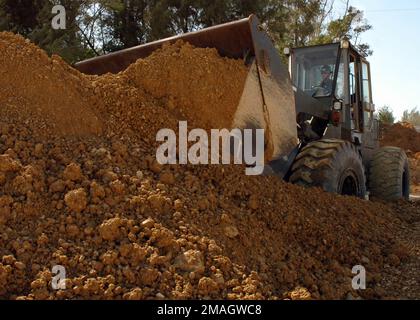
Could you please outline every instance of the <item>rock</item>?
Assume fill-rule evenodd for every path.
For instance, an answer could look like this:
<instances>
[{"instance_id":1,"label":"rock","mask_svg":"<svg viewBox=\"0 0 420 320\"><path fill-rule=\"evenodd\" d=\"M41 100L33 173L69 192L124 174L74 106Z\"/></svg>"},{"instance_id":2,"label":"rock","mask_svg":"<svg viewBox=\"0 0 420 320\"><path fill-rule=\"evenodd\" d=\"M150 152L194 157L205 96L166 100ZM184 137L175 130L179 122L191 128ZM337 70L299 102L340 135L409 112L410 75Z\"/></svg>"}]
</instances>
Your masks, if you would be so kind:
<instances>
[{"instance_id":1,"label":"rock","mask_svg":"<svg viewBox=\"0 0 420 320\"><path fill-rule=\"evenodd\" d=\"M0 155L0 172L6 173L9 172L16 172L20 170L22 168L21 167L20 163L15 160L8 155Z\"/></svg>"},{"instance_id":2,"label":"rock","mask_svg":"<svg viewBox=\"0 0 420 320\"><path fill-rule=\"evenodd\" d=\"M125 300L137 301L142 300L143 296L143 292L141 288L135 288L125 295Z\"/></svg>"},{"instance_id":3,"label":"rock","mask_svg":"<svg viewBox=\"0 0 420 320\"><path fill-rule=\"evenodd\" d=\"M154 194L150 196L147 199L152 209L153 209L160 213L164 213L168 207L168 203L167 199L163 196L159 194Z\"/></svg>"},{"instance_id":4,"label":"rock","mask_svg":"<svg viewBox=\"0 0 420 320\"><path fill-rule=\"evenodd\" d=\"M137 171L136 173L136 177L140 180L142 180L144 177L144 175L142 171Z\"/></svg>"},{"instance_id":5,"label":"rock","mask_svg":"<svg viewBox=\"0 0 420 320\"><path fill-rule=\"evenodd\" d=\"M105 198L106 194L104 187L99 184L95 181L91 183L90 188L90 196L94 199L101 199Z\"/></svg>"},{"instance_id":6,"label":"rock","mask_svg":"<svg viewBox=\"0 0 420 320\"><path fill-rule=\"evenodd\" d=\"M174 234L171 231L167 229L162 227L163 228L157 228L152 231L151 240L155 242L157 247L162 248L164 248L171 247L175 242Z\"/></svg>"},{"instance_id":7,"label":"rock","mask_svg":"<svg viewBox=\"0 0 420 320\"><path fill-rule=\"evenodd\" d=\"M176 211L180 211L184 208L184 204L182 200L178 199L174 201L174 208Z\"/></svg>"},{"instance_id":8,"label":"rock","mask_svg":"<svg viewBox=\"0 0 420 320\"><path fill-rule=\"evenodd\" d=\"M65 197L65 202L66 204L69 208L71 210L79 213L86 209L88 203L87 198L86 192L83 188L79 188L81 189L74 190L67 193Z\"/></svg>"},{"instance_id":9,"label":"rock","mask_svg":"<svg viewBox=\"0 0 420 320\"><path fill-rule=\"evenodd\" d=\"M14 267L15 265L16 269L20 270L24 270L26 267L27 266L23 263L18 261L19 262L15 262Z\"/></svg>"},{"instance_id":10,"label":"rock","mask_svg":"<svg viewBox=\"0 0 420 320\"><path fill-rule=\"evenodd\" d=\"M156 296L157 299L160 300L166 299L165 298L165 296L161 293L157 293Z\"/></svg>"},{"instance_id":11,"label":"rock","mask_svg":"<svg viewBox=\"0 0 420 320\"><path fill-rule=\"evenodd\" d=\"M252 195L249 200L248 205L249 208L253 210L257 210L259 207L259 201L258 196L254 195Z\"/></svg>"},{"instance_id":12,"label":"rock","mask_svg":"<svg viewBox=\"0 0 420 320\"><path fill-rule=\"evenodd\" d=\"M163 168L163 166L159 164L156 160L153 160L150 165L150 169L153 173L158 174L162 172Z\"/></svg>"},{"instance_id":13,"label":"rock","mask_svg":"<svg viewBox=\"0 0 420 320\"><path fill-rule=\"evenodd\" d=\"M147 269L142 269L140 273L140 279L142 284L146 286L152 286L159 277L159 272L157 269L151 268L145 268Z\"/></svg>"},{"instance_id":14,"label":"rock","mask_svg":"<svg viewBox=\"0 0 420 320\"><path fill-rule=\"evenodd\" d=\"M205 268L203 259L203 255L200 251L196 250L189 250L178 256L175 260L174 266L179 269L185 272L194 272L198 274L202 274L204 272Z\"/></svg>"},{"instance_id":15,"label":"rock","mask_svg":"<svg viewBox=\"0 0 420 320\"><path fill-rule=\"evenodd\" d=\"M114 194L118 195L122 195L125 194L125 186L120 180L116 180L110 183L111 190L112 190Z\"/></svg>"},{"instance_id":16,"label":"rock","mask_svg":"<svg viewBox=\"0 0 420 320\"><path fill-rule=\"evenodd\" d=\"M391 265L396 267L400 265L401 263L400 259L399 258L399 257L394 254L390 254L388 257L388 260Z\"/></svg>"},{"instance_id":17,"label":"rock","mask_svg":"<svg viewBox=\"0 0 420 320\"><path fill-rule=\"evenodd\" d=\"M224 233L227 237L232 239L237 237L238 235L239 237L239 232L237 228L236 227L232 225L233 226L225 226L224 229Z\"/></svg>"},{"instance_id":18,"label":"rock","mask_svg":"<svg viewBox=\"0 0 420 320\"><path fill-rule=\"evenodd\" d=\"M290 293L290 298L293 300L311 300L311 295L309 291L305 288L302 288L298 287Z\"/></svg>"},{"instance_id":19,"label":"rock","mask_svg":"<svg viewBox=\"0 0 420 320\"><path fill-rule=\"evenodd\" d=\"M200 279L198 285L199 294L205 296L207 296L218 292L219 288L219 286L213 279L206 277L204 277Z\"/></svg>"},{"instance_id":20,"label":"rock","mask_svg":"<svg viewBox=\"0 0 420 320\"><path fill-rule=\"evenodd\" d=\"M351 301L356 300L356 297L355 299L351 293L348 293L346 297L346 300Z\"/></svg>"},{"instance_id":21,"label":"rock","mask_svg":"<svg viewBox=\"0 0 420 320\"><path fill-rule=\"evenodd\" d=\"M78 164L74 163L70 163L66 168L63 173L63 176L64 180L74 181L78 181L82 180L83 177L81 168Z\"/></svg>"},{"instance_id":22,"label":"rock","mask_svg":"<svg viewBox=\"0 0 420 320\"><path fill-rule=\"evenodd\" d=\"M144 228L153 228L155 224L155 222L152 218L148 218L150 219L147 219L141 223L141 226Z\"/></svg>"},{"instance_id":23,"label":"rock","mask_svg":"<svg viewBox=\"0 0 420 320\"><path fill-rule=\"evenodd\" d=\"M39 158L41 158L43 156L44 146L43 144L39 143L37 144L36 145L34 149L34 155Z\"/></svg>"},{"instance_id":24,"label":"rock","mask_svg":"<svg viewBox=\"0 0 420 320\"><path fill-rule=\"evenodd\" d=\"M362 260L362 263L367 264L371 263L370 262L370 260L366 257L363 256L361 260Z\"/></svg>"},{"instance_id":25,"label":"rock","mask_svg":"<svg viewBox=\"0 0 420 320\"><path fill-rule=\"evenodd\" d=\"M103 222L99 228L99 232L101 236L104 240L111 241L113 241L117 239L121 236L120 229L119 229L123 224L123 220L119 218L114 218Z\"/></svg>"},{"instance_id":26,"label":"rock","mask_svg":"<svg viewBox=\"0 0 420 320\"><path fill-rule=\"evenodd\" d=\"M51 193L60 193L65 191L66 186L63 180L58 180L51 184L49 189Z\"/></svg>"},{"instance_id":27,"label":"rock","mask_svg":"<svg viewBox=\"0 0 420 320\"><path fill-rule=\"evenodd\" d=\"M165 172L160 175L160 182L161 182L166 185L173 185L175 182L175 178L173 174L169 172Z\"/></svg>"}]
</instances>

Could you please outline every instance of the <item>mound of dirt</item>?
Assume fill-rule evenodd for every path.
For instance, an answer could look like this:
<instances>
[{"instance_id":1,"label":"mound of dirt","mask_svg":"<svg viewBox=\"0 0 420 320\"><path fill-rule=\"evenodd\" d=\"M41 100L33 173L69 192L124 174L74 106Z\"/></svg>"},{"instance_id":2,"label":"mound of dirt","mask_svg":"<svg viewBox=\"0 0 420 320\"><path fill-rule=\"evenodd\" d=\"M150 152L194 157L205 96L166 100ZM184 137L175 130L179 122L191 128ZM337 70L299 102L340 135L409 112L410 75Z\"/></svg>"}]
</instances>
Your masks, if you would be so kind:
<instances>
[{"instance_id":1,"label":"mound of dirt","mask_svg":"<svg viewBox=\"0 0 420 320\"><path fill-rule=\"evenodd\" d=\"M0 299L253 299L340 299L348 297L380 298L388 294L376 285L382 280L381 269L388 264L397 265L407 258L407 248L392 237L401 222L395 215L393 208L383 204L327 194L317 189L310 191L287 184L274 177L246 177L242 166L159 166L155 159L157 130L176 127L180 119L193 117L191 102L204 107L198 122L205 121L210 114L205 112L231 105L243 72L240 62L220 58L211 49L197 49L182 43L164 48L148 58L139 61L122 74L88 78L60 63L60 72L38 61L49 61L40 50L12 34L1 34L0 39L9 44L8 70L15 81L6 83L12 89L0 92L0 104L8 109L7 99L21 100L24 109L33 107L41 115L60 100L64 111L74 100L88 115L100 114L102 134L97 134L95 117L86 117L83 132L92 134L82 138L77 134L41 136L33 133L56 128L53 122L48 128L40 116L25 127L26 116L0 118ZM368 270L368 291L352 290L352 267L363 264ZM59 265L66 269L66 290L54 290L52 268ZM29 70L33 66L46 77L38 83L32 83L28 73L21 79L12 74L23 65ZM52 115L50 119L64 126L70 122L78 126L78 115L60 111L60 116ZM55 96L50 106L48 95L55 84L69 95ZM28 83L41 90L32 97L29 91L20 92ZM57 74L72 81L58 84ZM21 54L35 50L41 57ZM197 84L202 96L194 91Z\"/></svg>"},{"instance_id":2,"label":"mound of dirt","mask_svg":"<svg viewBox=\"0 0 420 320\"><path fill-rule=\"evenodd\" d=\"M211 129L231 128L234 115L243 92L248 71L243 62L220 57L216 49L204 49L196 48L179 40L176 44L164 47L163 50L158 50L146 59L142 59L131 65L124 73L128 78L130 84L138 88L142 88L154 97L164 100L169 109L177 112L177 119L193 119L200 128Z\"/></svg>"},{"instance_id":3,"label":"mound of dirt","mask_svg":"<svg viewBox=\"0 0 420 320\"><path fill-rule=\"evenodd\" d=\"M54 56L50 59L45 52L23 38L10 33L2 32L0 36L0 106L0 118L22 124L33 129L34 134L48 136L57 134L62 135L77 135L100 134L102 127L101 122L97 115L89 106L89 102L83 98L84 91L88 90L82 78L58 56Z\"/></svg>"},{"instance_id":4,"label":"mound of dirt","mask_svg":"<svg viewBox=\"0 0 420 320\"><path fill-rule=\"evenodd\" d=\"M406 151L409 158L411 171L411 192L416 195L420 195L420 133L418 133L414 126L408 123L399 123L392 126L385 126L383 129L383 135L381 145L386 146L395 146L401 148Z\"/></svg>"},{"instance_id":5,"label":"mound of dirt","mask_svg":"<svg viewBox=\"0 0 420 320\"><path fill-rule=\"evenodd\" d=\"M416 130L412 124L406 123L398 123L392 126L385 126L383 129L383 135L381 143L384 146L393 146L401 148L405 150L410 154L420 152L420 134Z\"/></svg>"}]
</instances>

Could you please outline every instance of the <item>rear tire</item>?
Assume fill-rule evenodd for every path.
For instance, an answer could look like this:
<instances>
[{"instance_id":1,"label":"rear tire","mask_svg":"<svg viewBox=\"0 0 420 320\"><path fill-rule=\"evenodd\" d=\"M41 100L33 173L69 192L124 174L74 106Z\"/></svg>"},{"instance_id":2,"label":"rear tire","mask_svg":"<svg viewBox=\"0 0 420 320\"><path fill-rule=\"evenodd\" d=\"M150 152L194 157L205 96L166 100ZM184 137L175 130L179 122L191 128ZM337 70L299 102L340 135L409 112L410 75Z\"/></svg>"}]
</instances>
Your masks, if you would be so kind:
<instances>
[{"instance_id":1,"label":"rear tire","mask_svg":"<svg viewBox=\"0 0 420 320\"><path fill-rule=\"evenodd\" d=\"M371 196L380 199L387 201L397 201L403 199L409 200L410 194L410 170L407 156L402 149L394 147L383 147L375 155L371 163L370 168L369 181Z\"/></svg>"},{"instance_id":2,"label":"rear tire","mask_svg":"<svg viewBox=\"0 0 420 320\"><path fill-rule=\"evenodd\" d=\"M325 139L310 144L304 148L298 156L292 168L292 173L289 182L306 187L319 187L328 192L338 194L365 198L366 194L366 179L365 172L361 156L354 145L349 142L333 139Z\"/></svg>"}]
</instances>

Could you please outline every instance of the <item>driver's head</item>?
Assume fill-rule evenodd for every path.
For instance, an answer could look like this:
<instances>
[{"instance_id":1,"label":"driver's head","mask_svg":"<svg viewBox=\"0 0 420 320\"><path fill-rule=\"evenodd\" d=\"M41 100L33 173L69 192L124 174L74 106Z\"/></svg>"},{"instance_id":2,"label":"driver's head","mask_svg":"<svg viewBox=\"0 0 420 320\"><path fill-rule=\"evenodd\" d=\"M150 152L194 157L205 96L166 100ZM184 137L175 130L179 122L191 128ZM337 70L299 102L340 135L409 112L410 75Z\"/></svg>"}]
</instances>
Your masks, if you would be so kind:
<instances>
[{"instance_id":1,"label":"driver's head","mask_svg":"<svg viewBox=\"0 0 420 320\"><path fill-rule=\"evenodd\" d=\"M329 65L325 65L321 68L321 72L323 80L329 79L331 77L332 71L330 66Z\"/></svg>"}]
</instances>

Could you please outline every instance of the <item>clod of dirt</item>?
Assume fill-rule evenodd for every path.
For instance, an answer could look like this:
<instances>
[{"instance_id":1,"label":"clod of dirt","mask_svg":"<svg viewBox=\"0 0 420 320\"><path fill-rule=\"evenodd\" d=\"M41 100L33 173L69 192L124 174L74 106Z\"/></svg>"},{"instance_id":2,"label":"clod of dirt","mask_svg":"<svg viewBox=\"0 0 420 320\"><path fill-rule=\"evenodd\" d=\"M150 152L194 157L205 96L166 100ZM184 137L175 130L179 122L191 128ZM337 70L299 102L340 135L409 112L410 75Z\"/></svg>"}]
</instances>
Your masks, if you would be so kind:
<instances>
[{"instance_id":1,"label":"clod of dirt","mask_svg":"<svg viewBox=\"0 0 420 320\"><path fill-rule=\"evenodd\" d=\"M185 272L203 273L205 269L204 263L203 256L201 252L196 250L189 250L178 256L175 260L174 266Z\"/></svg>"},{"instance_id":2,"label":"clod of dirt","mask_svg":"<svg viewBox=\"0 0 420 320\"><path fill-rule=\"evenodd\" d=\"M66 204L69 208L71 210L79 213L86 209L87 205L87 197L86 192L85 190L81 188L81 189L74 190L67 193L65 197L65 202Z\"/></svg>"}]
</instances>

